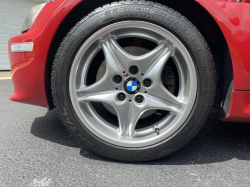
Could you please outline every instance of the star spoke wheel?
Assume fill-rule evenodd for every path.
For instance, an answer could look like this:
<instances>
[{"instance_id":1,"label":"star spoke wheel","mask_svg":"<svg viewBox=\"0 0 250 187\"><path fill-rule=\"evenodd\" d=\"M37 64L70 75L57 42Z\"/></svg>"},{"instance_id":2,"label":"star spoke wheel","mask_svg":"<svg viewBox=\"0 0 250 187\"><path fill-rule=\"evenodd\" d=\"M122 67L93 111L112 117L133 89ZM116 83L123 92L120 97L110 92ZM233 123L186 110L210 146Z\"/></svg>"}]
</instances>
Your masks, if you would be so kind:
<instances>
[{"instance_id":1,"label":"star spoke wheel","mask_svg":"<svg viewBox=\"0 0 250 187\"><path fill-rule=\"evenodd\" d=\"M89 52L82 47L79 52L86 51L81 56L85 59L89 59L82 65L78 65L82 60L75 61L75 70L71 71L73 85L74 80L79 80L77 85L71 91L75 90L75 101L77 101L81 120L90 122L87 127L95 134L106 141L116 145L130 147L139 146L145 146L159 141L171 135L174 131L178 129L188 116L192 108L197 87L196 82L195 70L190 55L177 38L167 31L155 25L144 22L128 22L115 24L94 34L87 43ZM163 71L170 62L176 70L177 83L179 87L177 94L171 91L162 82ZM124 38L129 37L135 30L138 36L152 41L149 46L155 46L150 49L146 49L142 47L124 47L120 38ZM99 51L103 52L104 56L104 60L101 65L92 66L94 69L100 67L97 72L100 74L102 68L106 70L98 78L90 84L88 82L88 77L93 75L88 75L88 71L95 72L90 68L92 63L96 63L94 56ZM154 131L157 126L158 132Z\"/></svg>"},{"instance_id":2,"label":"star spoke wheel","mask_svg":"<svg viewBox=\"0 0 250 187\"><path fill-rule=\"evenodd\" d=\"M52 92L53 100L60 118L75 139L87 150L112 159L126 161L148 161L164 157L179 149L195 136L205 121L214 102L216 79L212 56L206 42L199 31L184 17L177 13L173 14L168 8L159 4L141 0L132 2L123 1L115 2L97 9L78 23L66 36L56 54L52 70Z\"/></svg>"},{"instance_id":3,"label":"star spoke wheel","mask_svg":"<svg viewBox=\"0 0 250 187\"><path fill-rule=\"evenodd\" d=\"M212 59L209 48L203 38L194 26L179 14L172 14L166 7L139 0L133 2L133 6L129 3L121 1L113 3L112 6L105 6L94 11L75 26L63 41L57 53L53 67L52 78L53 99L60 117L64 124L74 137L86 149L109 158L127 161L147 161L160 158L173 152L188 142L198 131L207 117L212 104L216 86ZM170 18L164 21L163 17Z\"/></svg>"}]
</instances>

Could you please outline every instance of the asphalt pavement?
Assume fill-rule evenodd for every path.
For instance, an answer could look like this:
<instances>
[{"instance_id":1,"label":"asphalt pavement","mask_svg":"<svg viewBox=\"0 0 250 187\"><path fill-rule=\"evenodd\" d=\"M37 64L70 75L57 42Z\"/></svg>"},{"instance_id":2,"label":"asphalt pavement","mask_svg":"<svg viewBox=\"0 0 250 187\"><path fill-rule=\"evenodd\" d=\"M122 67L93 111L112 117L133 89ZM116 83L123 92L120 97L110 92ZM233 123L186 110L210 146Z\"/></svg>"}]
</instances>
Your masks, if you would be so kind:
<instances>
[{"instance_id":1,"label":"asphalt pavement","mask_svg":"<svg viewBox=\"0 0 250 187\"><path fill-rule=\"evenodd\" d=\"M216 111L210 116L201 132L186 146L172 155L157 161L142 163L133 163L119 162L100 157L81 148L65 129L57 116L55 111L51 111L47 113L47 109L39 107L12 102L8 98L13 92L13 86L11 80L0 80L0 187L20 187L24 186L39 187L50 186L54 187L81 186L105 186L109 187L124 186L176 186L180 187L197 186L218 186L222 187L239 186L250 186L250 124L242 123L226 123L214 119Z\"/></svg>"}]
</instances>

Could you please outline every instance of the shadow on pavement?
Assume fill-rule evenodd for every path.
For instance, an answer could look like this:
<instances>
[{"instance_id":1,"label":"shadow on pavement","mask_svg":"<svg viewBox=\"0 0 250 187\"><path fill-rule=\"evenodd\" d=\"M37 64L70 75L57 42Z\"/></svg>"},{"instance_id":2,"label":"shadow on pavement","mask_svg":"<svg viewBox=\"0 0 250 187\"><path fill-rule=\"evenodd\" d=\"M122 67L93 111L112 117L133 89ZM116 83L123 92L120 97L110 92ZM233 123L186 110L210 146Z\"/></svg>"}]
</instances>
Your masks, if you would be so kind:
<instances>
[{"instance_id":1,"label":"shadow on pavement","mask_svg":"<svg viewBox=\"0 0 250 187\"><path fill-rule=\"evenodd\" d=\"M80 146L78 144L66 129L63 125L58 116L55 110L53 110L51 111L46 113L46 115L42 117L36 118L32 124L31 131L32 134L37 137L56 143L67 146L72 147L80 148Z\"/></svg>"},{"instance_id":2,"label":"shadow on pavement","mask_svg":"<svg viewBox=\"0 0 250 187\"><path fill-rule=\"evenodd\" d=\"M224 122L213 119L214 117L210 115L210 117L205 124L201 131L193 140L180 150L169 156L165 158L158 160L150 162L140 163L134 163L132 164L145 165L180 165L203 164L214 163L226 161L235 158L241 160L250 160L250 124L244 123L234 123ZM55 110L49 112L43 117L37 118L33 123L31 129L31 133L37 137L63 145L73 147L80 148L78 144L70 135L60 121L60 119L58 118ZM125 164L129 164L131 163L119 162L107 159L91 153L82 148L80 153L83 157L102 161L109 162Z\"/></svg>"}]
</instances>

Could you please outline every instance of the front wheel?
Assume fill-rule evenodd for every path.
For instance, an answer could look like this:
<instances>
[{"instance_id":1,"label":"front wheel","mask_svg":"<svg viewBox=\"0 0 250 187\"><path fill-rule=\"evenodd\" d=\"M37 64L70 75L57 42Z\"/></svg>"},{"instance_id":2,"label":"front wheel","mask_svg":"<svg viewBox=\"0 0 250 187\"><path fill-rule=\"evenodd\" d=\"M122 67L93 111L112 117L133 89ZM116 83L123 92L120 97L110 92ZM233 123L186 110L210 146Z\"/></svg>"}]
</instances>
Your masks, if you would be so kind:
<instances>
[{"instance_id":1,"label":"front wheel","mask_svg":"<svg viewBox=\"0 0 250 187\"><path fill-rule=\"evenodd\" d=\"M215 79L213 61L210 50L200 33L187 19L171 9L156 3L141 1L136 1L131 4L124 2L114 3L95 10L76 25L66 37L60 47L56 56L52 74L52 82L53 94L59 115L67 128L83 147L100 155L113 159L127 161L145 161L157 159L168 155L182 147L199 131L206 119L213 103L215 91Z\"/></svg>"}]
</instances>

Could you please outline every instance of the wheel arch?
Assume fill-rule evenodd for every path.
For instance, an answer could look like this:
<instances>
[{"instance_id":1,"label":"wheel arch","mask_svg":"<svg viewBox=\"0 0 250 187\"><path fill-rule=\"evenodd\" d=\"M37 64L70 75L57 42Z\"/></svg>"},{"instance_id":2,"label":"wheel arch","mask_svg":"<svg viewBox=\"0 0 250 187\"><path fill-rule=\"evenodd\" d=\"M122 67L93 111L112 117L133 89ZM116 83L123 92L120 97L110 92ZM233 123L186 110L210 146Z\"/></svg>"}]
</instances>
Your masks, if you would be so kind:
<instances>
[{"instance_id":1,"label":"wheel arch","mask_svg":"<svg viewBox=\"0 0 250 187\"><path fill-rule=\"evenodd\" d=\"M227 73L232 71L232 64L229 50L225 39L222 32L217 24L211 15L199 4L193 0L170 0L166 1L162 0L154 0L154 2L160 3L172 8L179 12L190 20L199 30L204 37L208 44L212 52L215 62L216 66L217 82L217 88L215 101L214 106L223 109L221 117L225 117L229 110L231 101L232 86L223 78ZM51 71L53 64L54 58L58 48L61 42L68 32L82 17L86 15L90 12L103 5L113 2L113 0L85 0L73 9L66 17L63 21L55 34L49 50L46 67L46 91L50 109L55 108L52 97L51 88ZM83 16L82 12L87 12ZM229 97L227 97L227 93L230 93ZM228 105L225 109L224 104ZM233 75L231 78L233 81ZM227 70L225 73L225 69Z\"/></svg>"}]
</instances>

